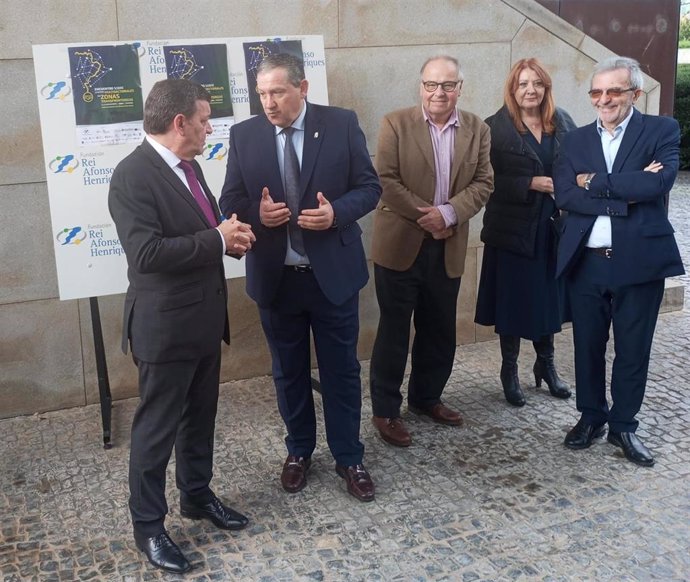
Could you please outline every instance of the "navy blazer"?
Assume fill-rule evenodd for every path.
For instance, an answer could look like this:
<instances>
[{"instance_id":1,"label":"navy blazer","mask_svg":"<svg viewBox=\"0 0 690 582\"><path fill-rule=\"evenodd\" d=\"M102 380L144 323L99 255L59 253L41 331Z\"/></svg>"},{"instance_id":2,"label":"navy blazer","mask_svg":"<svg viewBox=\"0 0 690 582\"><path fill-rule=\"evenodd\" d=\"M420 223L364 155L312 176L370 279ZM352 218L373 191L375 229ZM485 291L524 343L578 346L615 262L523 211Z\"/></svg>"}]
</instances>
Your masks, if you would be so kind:
<instances>
[{"instance_id":1,"label":"navy blazer","mask_svg":"<svg viewBox=\"0 0 690 582\"><path fill-rule=\"evenodd\" d=\"M303 230L304 245L318 283L325 296L335 305L340 305L361 289L368 281L368 269L361 239L362 231L356 221L374 209L380 197L381 187L367 150L365 138L353 111L308 103L305 119L305 130L300 179L301 195L300 210L318 207L317 192L321 192L332 205L337 222L337 227L321 231ZM241 221L251 224L257 240L246 256L246 285L248 295L262 307L269 307L275 296L281 280L287 248L287 224L270 229L260 223L259 211L262 189L267 186L274 202L286 202L277 156L275 126L262 114L231 127L226 177L219 204L226 217L235 212Z\"/></svg>"},{"instance_id":2,"label":"navy blazer","mask_svg":"<svg viewBox=\"0 0 690 582\"><path fill-rule=\"evenodd\" d=\"M217 353L222 339L230 343L227 313L227 293L223 262L223 243L218 231L210 225L188 188L146 140L142 144L120 162L114 170L110 184L108 203L127 260L129 285L125 301L122 346L125 353L130 339L133 355L142 361L156 363L196 359ZM193 160L192 165L216 215L219 208L206 183L198 163Z\"/></svg>"},{"instance_id":3,"label":"navy blazer","mask_svg":"<svg viewBox=\"0 0 690 582\"><path fill-rule=\"evenodd\" d=\"M568 212L563 222L563 229L559 244L556 277L566 273L573 267L587 240L597 216L611 216L613 254L611 259L612 281L617 285L637 284L682 274L684 270L672 227L667 217L666 200L678 173L680 132L678 123L673 118L646 115L634 110L614 162L612 173L608 173L596 122L570 132L564 136L559 157L554 168L555 201L558 207ZM596 172L588 191L578 186L575 180L578 174ZM657 173L643 171L653 160L663 164L663 169Z\"/></svg>"}]
</instances>

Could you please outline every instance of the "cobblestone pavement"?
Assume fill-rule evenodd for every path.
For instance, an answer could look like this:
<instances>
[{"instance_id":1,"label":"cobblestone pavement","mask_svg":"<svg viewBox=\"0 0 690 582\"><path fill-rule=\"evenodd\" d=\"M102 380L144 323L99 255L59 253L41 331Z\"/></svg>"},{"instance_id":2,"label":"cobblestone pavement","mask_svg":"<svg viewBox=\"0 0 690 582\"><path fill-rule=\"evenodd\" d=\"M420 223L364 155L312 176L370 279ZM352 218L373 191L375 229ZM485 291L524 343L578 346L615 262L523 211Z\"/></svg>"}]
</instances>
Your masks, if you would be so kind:
<instances>
[{"instance_id":1,"label":"cobblestone pavement","mask_svg":"<svg viewBox=\"0 0 690 582\"><path fill-rule=\"evenodd\" d=\"M561 445L565 432L577 418L574 400L553 400L546 390L531 387L532 348L523 342L521 373L529 404L520 410L506 405L498 381L499 349L496 340L458 348L453 375L444 395L447 403L464 411L465 425L459 428L440 427L405 414L415 442L409 449L399 451L381 442L369 421L370 400L364 395L362 437L367 448L365 461L378 486L376 501L363 505L347 495L323 440L323 424L307 489L291 496L280 488L279 473L284 456L283 431L269 376L222 385L218 417L214 488L230 505L251 516L251 525L242 532L221 532L208 523L181 519L171 471L168 488L171 511L166 526L194 564L189 580L293 581L418 580L690 580L690 401L684 393L690 383L690 280L685 276L686 310L661 315L654 344L647 395L638 432L658 459L653 469L634 466L603 439L587 451L568 451ZM0 574L5 582L20 580L173 580L181 577L156 571L134 547L127 508L128 431L136 400L118 401L113 409L114 450L101 449L99 407L93 406L0 421ZM690 175L681 175L672 196L671 213L686 265L690 265ZM556 337L560 375L573 384L572 337L568 329ZM363 382L368 385L368 364L363 363Z\"/></svg>"}]
</instances>

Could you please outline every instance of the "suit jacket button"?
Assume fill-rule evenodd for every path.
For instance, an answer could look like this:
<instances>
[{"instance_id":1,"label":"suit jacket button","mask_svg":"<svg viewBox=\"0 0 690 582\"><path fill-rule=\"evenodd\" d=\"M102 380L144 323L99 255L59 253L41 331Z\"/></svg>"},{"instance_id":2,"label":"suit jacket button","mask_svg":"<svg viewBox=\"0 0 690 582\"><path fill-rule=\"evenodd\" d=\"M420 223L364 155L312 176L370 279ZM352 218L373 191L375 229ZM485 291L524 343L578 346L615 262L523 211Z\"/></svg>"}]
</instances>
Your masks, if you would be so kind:
<instances>
[{"instance_id":1,"label":"suit jacket button","mask_svg":"<svg viewBox=\"0 0 690 582\"><path fill-rule=\"evenodd\" d=\"M217 292L218 295L222 295L223 293L222 289L218 289Z\"/></svg>"}]
</instances>

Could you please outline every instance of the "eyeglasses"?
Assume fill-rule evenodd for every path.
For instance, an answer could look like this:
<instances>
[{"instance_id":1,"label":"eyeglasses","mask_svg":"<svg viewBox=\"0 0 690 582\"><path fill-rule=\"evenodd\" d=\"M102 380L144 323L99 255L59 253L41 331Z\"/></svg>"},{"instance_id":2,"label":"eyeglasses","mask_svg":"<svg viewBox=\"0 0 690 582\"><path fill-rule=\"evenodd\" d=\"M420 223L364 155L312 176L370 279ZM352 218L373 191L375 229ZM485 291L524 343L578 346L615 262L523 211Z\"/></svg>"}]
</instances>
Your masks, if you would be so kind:
<instances>
[{"instance_id":1,"label":"eyeglasses","mask_svg":"<svg viewBox=\"0 0 690 582\"><path fill-rule=\"evenodd\" d=\"M444 92L449 93L455 91L458 86L461 82L460 80L456 81L449 81L440 83L431 81L426 82L422 81L422 85L426 91L432 93L436 91L439 86L441 87Z\"/></svg>"},{"instance_id":2,"label":"eyeglasses","mask_svg":"<svg viewBox=\"0 0 690 582\"><path fill-rule=\"evenodd\" d=\"M588 93L591 99L598 99L605 94L613 98L622 96L625 92L633 92L638 90L634 88L630 88L624 89L615 87L604 90L600 89L591 89Z\"/></svg>"}]
</instances>

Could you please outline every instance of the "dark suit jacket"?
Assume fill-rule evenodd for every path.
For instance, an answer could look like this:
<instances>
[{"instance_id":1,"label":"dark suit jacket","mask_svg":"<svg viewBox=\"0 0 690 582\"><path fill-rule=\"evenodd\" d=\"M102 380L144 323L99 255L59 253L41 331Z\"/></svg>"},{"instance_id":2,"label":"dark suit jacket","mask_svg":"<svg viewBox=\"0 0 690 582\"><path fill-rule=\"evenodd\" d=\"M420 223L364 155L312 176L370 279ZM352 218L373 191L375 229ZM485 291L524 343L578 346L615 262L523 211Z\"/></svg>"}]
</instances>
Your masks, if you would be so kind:
<instances>
[{"instance_id":1,"label":"dark suit jacket","mask_svg":"<svg viewBox=\"0 0 690 582\"><path fill-rule=\"evenodd\" d=\"M109 194L109 208L127 258L129 285L125 302L122 347L125 353L130 338L133 356L143 361L156 363L194 359L213 354L220 349L221 338L229 343L227 312L227 292L222 261L223 247L220 233L210 226L189 190L149 143L145 140L138 148L119 163L112 175ZM218 207L205 181L199 165L194 160L193 164L199 180L217 215Z\"/></svg>"},{"instance_id":2,"label":"dark suit jacket","mask_svg":"<svg viewBox=\"0 0 690 582\"><path fill-rule=\"evenodd\" d=\"M554 170L555 201L559 208L568 211L558 249L557 276L567 273L575 263L587 240L597 215L611 216L613 255L611 259L612 279L617 285L632 285L681 274L684 270L671 225L667 217L665 202L676 177L679 166L679 150L680 130L677 122L673 118L645 115L635 110L627 127L610 175L607 170L596 122L566 134L563 139L560 155ZM578 174L596 172L589 191L577 186L576 178ZM657 173L643 171L653 160L663 164L663 169Z\"/></svg>"},{"instance_id":3,"label":"dark suit jacket","mask_svg":"<svg viewBox=\"0 0 690 582\"><path fill-rule=\"evenodd\" d=\"M380 186L366 147L365 139L353 111L308 103L307 107L302 162L300 175L301 197L300 210L319 207L316 195L319 190L332 205L338 226L324 231L302 230L305 248L321 290L332 304L340 305L360 290L368 281L368 271L361 239L362 231L356 221L374 208L380 196ZM227 217L236 212L238 219L251 225L257 239L246 258L247 294L262 307L268 307L274 299L281 280L287 247L287 224L274 228L264 227L260 222L259 211L262 189L267 186L274 202L286 202L276 151L275 128L263 114L231 127L226 177L219 205Z\"/></svg>"}]
</instances>

